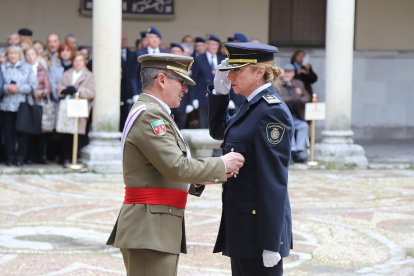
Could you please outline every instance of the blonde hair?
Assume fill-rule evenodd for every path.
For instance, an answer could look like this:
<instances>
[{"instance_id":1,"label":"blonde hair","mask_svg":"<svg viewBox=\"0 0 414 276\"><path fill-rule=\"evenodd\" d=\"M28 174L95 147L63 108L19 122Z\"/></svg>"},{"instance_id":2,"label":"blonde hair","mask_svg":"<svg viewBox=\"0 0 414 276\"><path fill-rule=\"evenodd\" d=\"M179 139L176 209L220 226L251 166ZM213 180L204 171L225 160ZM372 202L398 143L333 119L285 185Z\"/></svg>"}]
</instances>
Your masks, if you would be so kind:
<instances>
[{"instance_id":1,"label":"blonde hair","mask_svg":"<svg viewBox=\"0 0 414 276\"><path fill-rule=\"evenodd\" d=\"M24 59L24 55L22 50L21 47L17 46L9 46L5 52L5 57L6 55L7 60L9 60L8 58L8 54L13 51L17 51L20 57L20 60Z\"/></svg>"},{"instance_id":2,"label":"blonde hair","mask_svg":"<svg viewBox=\"0 0 414 276\"><path fill-rule=\"evenodd\" d=\"M276 87L278 86L280 81L280 77L284 75L284 71L281 67L276 66L274 61L268 61L264 62L260 62L255 64L251 64L250 67L253 71L256 70L262 66L266 67L265 68L265 72L263 78L266 83L270 82L271 83Z\"/></svg>"},{"instance_id":3,"label":"blonde hair","mask_svg":"<svg viewBox=\"0 0 414 276\"><path fill-rule=\"evenodd\" d=\"M33 42L29 39L24 39L20 40L19 44L22 45L20 44L25 43L29 45L29 47L32 47L33 46Z\"/></svg>"}]
</instances>

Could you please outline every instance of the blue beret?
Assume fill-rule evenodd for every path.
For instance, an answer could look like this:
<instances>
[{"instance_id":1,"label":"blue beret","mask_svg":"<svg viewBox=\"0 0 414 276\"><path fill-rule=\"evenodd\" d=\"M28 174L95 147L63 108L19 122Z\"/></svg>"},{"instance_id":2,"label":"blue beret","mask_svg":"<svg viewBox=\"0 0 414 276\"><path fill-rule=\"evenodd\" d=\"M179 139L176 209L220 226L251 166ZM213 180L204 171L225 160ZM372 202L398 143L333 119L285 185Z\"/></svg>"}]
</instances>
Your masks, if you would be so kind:
<instances>
[{"instance_id":1,"label":"blue beret","mask_svg":"<svg viewBox=\"0 0 414 276\"><path fill-rule=\"evenodd\" d=\"M147 34L149 33L158 35L161 39L162 38L161 34L156 28L151 26L151 28L150 26L147 30Z\"/></svg>"},{"instance_id":2,"label":"blue beret","mask_svg":"<svg viewBox=\"0 0 414 276\"><path fill-rule=\"evenodd\" d=\"M234 42L234 38L232 37L228 37L227 42Z\"/></svg>"},{"instance_id":3,"label":"blue beret","mask_svg":"<svg viewBox=\"0 0 414 276\"><path fill-rule=\"evenodd\" d=\"M243 67L248 65L268 61L274 61L274 54L278 52L278 48L273 46L257 43L246 42L244 43L227 43L224 45L226 53L229 59L229 64L226 66L219 69L220 71L224 71L232 69L237 68Z\"/></svg>"},{"instance_id":4,"label":"blue beret","mask_svg":"<svg viewBox=\"0 0 414 276\"><path fill-rule=\"evenodd\" d=\"M200 37L196 37L195 39L195 43L200 42L205 43L206 42L204 38Z\"/></svg>"},{"instance_id":5,"label":"blue beret","mask_svg":"<svg viewBox=\"0 0 414 276\"><path fill-rule=\"evenodd\" d=\"M287 63L283 65L282 68L284 71L295 71L296 69L294 65L290 63Z\"/></svg>"},{"instance_id":6,"label":"blue beret","mask_svg":"<svg viewBox=\"0 0 414 276\"><path fill-rule=\"evenodd\" d=\"M220 43L221 43L220 39L216 36L211 34L209 35L207 35L207 40L211 40L216 41Z\"/></svg>"},{"instance_id":7,"label":"blue beret","mask_svg":"<svg viewBox=\"0 0 414 276\"><path fill-rule=\"evenodd\" d=\"M170 48L177 47L178 47L182 50L184 51L183 46L182 48L181 44L177 43L170 43Z\"/></svg>"},{"instance_id":8,"label":"blue beret","mask_svg":"<svg viewBox=\"0 0 414 276\"><path fill-rule=\"evenodd\" d=\"M239 41L240 42L248 42L248 41L247 37L243 34L239 33L235 33L234 35L234 39Z\"/></svg>"},{"instance_id":9,"label":"blue beret","mask_svg":"<svg viewBox=\"0 0 414 276\"><path fill-rule=\"evenodd\" d=\"M147 32L146 31L142 31L140 32L141 38L147 37L146 36Z\"/></svg>"}]
</instances>

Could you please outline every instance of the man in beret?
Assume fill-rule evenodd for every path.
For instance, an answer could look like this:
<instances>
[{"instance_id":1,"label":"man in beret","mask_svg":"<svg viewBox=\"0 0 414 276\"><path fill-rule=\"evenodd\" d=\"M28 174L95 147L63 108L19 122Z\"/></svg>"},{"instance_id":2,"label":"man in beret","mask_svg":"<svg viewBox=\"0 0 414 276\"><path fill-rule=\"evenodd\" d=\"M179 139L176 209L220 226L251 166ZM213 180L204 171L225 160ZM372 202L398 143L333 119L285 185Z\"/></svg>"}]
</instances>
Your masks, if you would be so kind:
<instances>
[{"instance_id":1,"label":"man in beret","mask_svg":"<svg viewBox=\"0 0 414 276\"><path fill-rule=\"evenodd\" d=\"M234 42L248 42L248 40L246 36L244 34L240 33L235 33L234 36Z\"/></svg>"},{"instance_id":2,"label":"man in beret","mask_svg":"<svg viewBox=\"0 0 414 276\"><path fill-rule=\"evenodd\" d=\"M31 30L26 28L23 28L19 30L18 33L20 36L20 37L22 40L25 39L31 40L33 33Z\"/></svg>"},{"instance_id":3,"label":"man in beret","mask_svg":"<svg viewBox=\"0 0 414 276\"><path fill-rule=\"evenodd\" d=\"M206 42L204 38L200 37L196 37L195 42L195 46L194 50L193 57L196 57L205 53L206 49Z\"/></svg>"},{"instance_id":4,"label":"man in beret","mask_svg":"<svg viewBox=\"0 0 414 276\"><path fill-rule=\"evenodd\" d=\"M125 186L125 200L115 225L107 243L121 250L128 275L151 276L172 276L177 274L179 253L186 253L186 246L184 214L188 193L199 197L205 186L188 183L216 184L224 183L231 172L238 172L244 161L243 155L236 153L230 153L224 156L201 159L192 159L189 147L170 115L172 108L179 107L182 97L188 91L187 86L196 84L187 74L193 62L194 58L161 53L140 56L138 60L141 64L142 85L143 91L130 111L121 139L122 148L123 174Z\"/></svg>"},{"instance_id":5,"label":"man in beret","mask_svg":"<svg viewBox=\"0 0 414 276\"><path fill-rule=\"evenodd\" d=\"M304 117L305 109L305 104L311 100L311 97L308 91L306 90L302 81L298 79L294 79L295 75L295 67L292 63L287 63L282 66L284 73L282 78L283 82L278 88L278 93L287 105L292 115L294 125L296 134L293 138L292 145L292 156L291 160L298 163L304 162L306 155L306 142L308 138L308 131L309 127Z\"/></svg>"},{"instance_id":6,"label":"man in beret","mask_svg":"<svg viewBox=\"0 0 414 276\"><path fill-rule=\"evenodd\" d=\"M195 109L198 109L199 121L199 128L208 128L208 102L206 96L206 86L213 84L214 78L218 65L226 58L218 53L220 45L220 40L217 36L213 35L208 35L206 44L207 46L207 50L204 54L200 54L199 56L195 57L195 62L192 71L192 77L197 84L194 90L194 96L193 105Z\"/></svg>"},{"instance_id":7,"label":"man in beret","mask_svg":"<svg viewBox=\"0 0 414 276\"><path fill-rule=\"evenodd\" d=\"M151 54L164 53L168 53L168 50L161 49L160 46L162 37L160 32L154 27L149 27L146 31L145 37L149 45L135 52L135 57L136 61L141 55ZM131 83L133 91L134 97L134 102L142 92L142 86L140 73L141 69L141 63L136 63L132 70L132 74Z\"/></svg>"}]
</instances>

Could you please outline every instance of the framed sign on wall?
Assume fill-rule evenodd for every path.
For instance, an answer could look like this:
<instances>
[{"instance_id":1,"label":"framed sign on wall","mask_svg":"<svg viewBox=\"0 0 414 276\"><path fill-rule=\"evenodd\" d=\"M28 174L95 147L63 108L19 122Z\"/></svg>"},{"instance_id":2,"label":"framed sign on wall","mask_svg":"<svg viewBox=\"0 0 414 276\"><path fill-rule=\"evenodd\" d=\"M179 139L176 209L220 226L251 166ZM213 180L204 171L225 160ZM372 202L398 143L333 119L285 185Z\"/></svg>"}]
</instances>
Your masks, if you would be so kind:
<instances>
[{"instance_id":1,"label":"framed sign on wall","mask_svg":"<svg viewBox=\"0 0 414 276\"><path fill-rule=\"evenodd\" d=\"M151 19L166 20L175 18L174 0L122 0L122 11L124 19ZM91 16L93 8L93 0L81 0L80 13L85 16Z\"/></svg>"}]
</instances>

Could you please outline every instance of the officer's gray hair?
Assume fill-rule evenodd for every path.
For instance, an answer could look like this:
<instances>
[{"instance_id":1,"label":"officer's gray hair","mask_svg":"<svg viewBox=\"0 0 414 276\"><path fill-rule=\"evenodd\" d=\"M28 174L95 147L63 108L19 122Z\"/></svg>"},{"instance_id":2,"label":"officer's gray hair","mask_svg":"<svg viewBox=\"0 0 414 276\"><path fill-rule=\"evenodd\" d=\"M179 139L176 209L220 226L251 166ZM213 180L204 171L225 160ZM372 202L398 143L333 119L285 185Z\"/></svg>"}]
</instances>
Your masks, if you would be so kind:
<instances>
[{"instance_id":1,"label":"officer's gray hair","mask_svg":"<svg viewBox=\"0 0 414 276\"><path fill-rule=\"evenodd\" d=\"M155 68L142 68L141 71L142 88L144 89L152 87L155 81L155 78L161 73L167 74L171 74L170 70Z\"/></svg>"}]
</instances>

